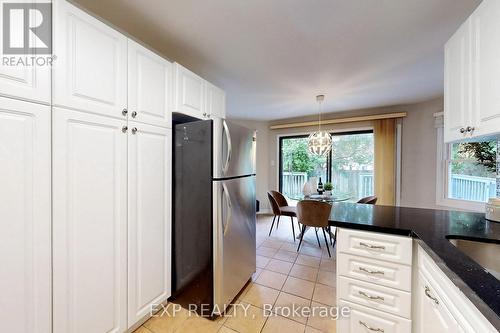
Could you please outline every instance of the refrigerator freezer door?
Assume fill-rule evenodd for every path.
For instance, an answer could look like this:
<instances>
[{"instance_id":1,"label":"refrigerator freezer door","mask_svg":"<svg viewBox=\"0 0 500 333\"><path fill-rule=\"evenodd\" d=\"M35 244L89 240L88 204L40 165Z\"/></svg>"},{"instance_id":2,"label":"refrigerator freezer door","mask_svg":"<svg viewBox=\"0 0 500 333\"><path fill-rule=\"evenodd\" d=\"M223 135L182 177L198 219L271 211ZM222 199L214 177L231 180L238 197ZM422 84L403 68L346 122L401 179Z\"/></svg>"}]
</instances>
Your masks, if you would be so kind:
<instances>
[{"instance_id":1,"label":"refrigerator freezer door","mask_svg":"<svg viewBox=\"0 0 500 333\"><path fill-rule=\"evenodd\" d=\"M214 120L214 178L227 178L255 174L255 131L246 128L229 121L220 119Z\"/></svg>"},{"instance_id":2,"label":"refrigerator freezer door","mask_svg":"<svg viewBox=\"0 0 500 333\"><path fill-rule=\"evenodd\" d=\"M214 268L214 290L215 312L223 312L244 286L256 269L256 242L255 181L255 176L219 181L214 181L214 222Z\"/></svg>"}]
</instances>

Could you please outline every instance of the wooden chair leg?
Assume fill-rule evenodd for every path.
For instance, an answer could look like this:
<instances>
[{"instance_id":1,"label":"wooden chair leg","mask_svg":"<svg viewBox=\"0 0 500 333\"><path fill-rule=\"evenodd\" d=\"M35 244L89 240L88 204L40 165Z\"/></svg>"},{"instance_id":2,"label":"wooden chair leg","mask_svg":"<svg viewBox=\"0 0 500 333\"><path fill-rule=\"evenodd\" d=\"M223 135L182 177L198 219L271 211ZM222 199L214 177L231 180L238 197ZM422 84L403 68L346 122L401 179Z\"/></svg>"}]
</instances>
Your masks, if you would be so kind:
<instances>
[{"instance_id":1,"label":"wooden chair leg","mask_svg":"<svg viewBox=\"0 0 500 333\"><path fill-rule=\"evenodd\" d=\"M319 247L321 248L320 242L318 234L318 228L315 228L315 232L318 244Z\"/></svg>"},{"instance_id":2,"label":"wooden chair leg","mask_svg":"<svg viewBox=\"0 0 500 333\"><path fill-rule=\"evenodd\" d=\"M295 241L295 231L293 217L291 217L291 223L292 227L293 237L294 243Z\"/></svg>"},{"instance_id":3,"label":"wooden chair leg","mask_svg":"<svg viewBox=\"0 0 500 333\"><path fill-rule=\"evenodd\" d=\"M297 250L298 253L300 249L300 247L302 242L306 227L307 226L303 225L300 239L299 244Z\"/></svg>"},{"instance_id":4,"label":"wooden chair leg","mask_svg":"<svg viewBox=\"0 0 500 333\"><path fill-rule=\"evenodd\" d=\"M323 236L324 234L324 239L328 252L330 259L331 257L331 255L328 242L325 231L325 228L322 228Z\"/></svg>"},{"instance_id":5,"label":"wooden chair leg","mask_svg":"<svg viewBox=\"0 0 500 333\"><path fill-rule=\"evenodd\" d=\"M277 215L274 215L271 227L270 228L268 237L269 236L270 236L275 222L276 216Z\"/></svg>"}]
</instances>

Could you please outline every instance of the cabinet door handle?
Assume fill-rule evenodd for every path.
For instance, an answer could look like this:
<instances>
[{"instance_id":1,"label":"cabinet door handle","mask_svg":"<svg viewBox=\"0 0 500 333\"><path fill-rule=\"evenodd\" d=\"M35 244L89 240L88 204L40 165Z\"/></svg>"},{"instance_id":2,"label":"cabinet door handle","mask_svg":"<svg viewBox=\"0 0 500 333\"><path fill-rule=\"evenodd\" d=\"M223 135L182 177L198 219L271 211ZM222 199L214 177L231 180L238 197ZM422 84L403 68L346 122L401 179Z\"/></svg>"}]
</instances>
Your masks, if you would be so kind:
<instances>
[{"instance_id":1,"label":"cabinet door handle","mask_svg":"<svg viewBox=\"0 0 500 333\"><path fill-rule=\"evenodd\" d=\"M384 275L386 273L383 271L379 270L375 271L371 270L368 269L363 267L359 267L359 270L373 275L378 274Z\"/></svg>"},{"instance_id":2,"label":"cabinet door handle","mask_svg":"<svg viewBox=\"0 0 500 333\"><path fill-rule=\"evenodd\" d=\"M372 296L362 291L357 292L362 296L368 299L373 300L382 300L383 302L384 298L385 297L377 296Z\"/></svg>"},{"instance_id":3,"label":"cabinet door handle","mask_svg":"<svg viewBox=\"0 0 500 333\"><path fill-rule=\"evenodd\" d=\"M439 305L439 302L437 298L431 295L430 290L431 289L427 286L425 286L425 293L427 297L431 299L431 300L435 302L436 305Z\"/></svg>"},{"instance_id":4,"label":"cabinet door handle","mask_svg":"<svg viewBox=\"0 0 500 333\"><path fill-rule=\"evenodd\" d=\"M122 111L122 115L125 116L127 116L128 112L128 111L125 107Z\"/></svg>"},{"instance_id":5,"label":"cabinet door handle","mask_svg":"<svg viewBox=\"0 0 500 333\"><path fill-rule=\"evenodd\" d=\"M137 128L135 127L134 126L131 130L132 134L136 134L137 132Z\"/></svg>"},{"instance_id":6,"label":"cabinet door handle","mask_svg":"<svg viewBox=\"0 0 500 333\"><path fill-rule=\"evenodd\" d=\"M459 132L460 130L460 133L464 134L466 131L466 129L464 128L460 128Z\"/></svg>"},{"instance_id":7,"label":"cabinet door handle","mask_svg":"<svg viewBox=\"0 0 500 333\"><path fill-rule=\"evenodd\" d=\"M134 118L137 116L137 112L135 111L134 110L131 114L133 119Z\"/></svg>"},{"instance_id":8,"label":"cabinet door handle","mask_svg":"<svg viewBox=\"0 0 500 333\"><path fill-rule=\"evenodd\" d=\"M468 126L466 129L467 132L473 132L475 129L475 127Z\"/></svg>"},{"instance_id":9,"label":"cabinet door handle","mask_svg":"<svg viewBox=\"0 0 500 333\"><path fill-rule=\"evenodd\" d=\"M126 125L122 127L122 132L125 133L126 133L128 129L128 125L127 127Z\"/></svg>"},{"instance_id":10,"label":"cabinet door handle","mask_svg":"<svg viewBox=\"0 0 500 333\"><path fill-rule=\"evenodd\" d=\"M385 250L385 246L373 245L367 244L363 242L360 242L359 245L370 249L378 249Z\"/></svg>"},{"instance_id":11,"label":"cabinet door handle","mask_svg":"<svg viewBox=\"0 0 500 333\"><path fill-rule=\"evenodd\" d=\"M378 328L374 328L369 326L369 325L362 321L359 321L359 324L367 328L368 330L376 332L380 332L383 333L384 331L384 329Z\"/></svg>"}]
</instances>

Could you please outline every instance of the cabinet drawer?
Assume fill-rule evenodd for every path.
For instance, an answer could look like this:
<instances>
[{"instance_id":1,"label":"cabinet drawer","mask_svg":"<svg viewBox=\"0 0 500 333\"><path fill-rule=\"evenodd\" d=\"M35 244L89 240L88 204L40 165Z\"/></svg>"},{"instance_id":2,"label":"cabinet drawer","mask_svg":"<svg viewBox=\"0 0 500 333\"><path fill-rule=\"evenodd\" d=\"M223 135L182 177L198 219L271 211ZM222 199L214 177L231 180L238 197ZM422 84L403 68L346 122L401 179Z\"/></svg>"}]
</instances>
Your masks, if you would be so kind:
<instances>
[{"instance_id":1,"label":"cabinet drawer","mask_svg":"<svg viewBox=\"0 0 500 333\"><path fill-rule=\"evenodd\" d=\"M379 233L359 231L339 228L338 244L338 248L340 252L384 260L404 264L411 265L412 261L412 239L409 237L396 236Z\"/></svg>"},{"instance_id":2,"label":"cabinet drawer","mask_svg":"<svg viewBox=\"0 0 500 333\"><path fill-rule=\"evenodd\" d=\"M410 320L382 312L349 302L342 300L337 304L341 307L346 307L350 308L350 317L342 317L337 320L337 332L348 333L363 333L372 332L395 333L407 333L411 332L411 322Z\"/></svg>"},{"instance_id":3,"label":"cabinet drawer","mask_svg":"<svg viewBox=\"0 0 500 333\"><path fill-rule=\"evenodd\" d=\"M340 254L337 260L337 271L339 275L352 278L406 291L411 291L411 266L402 265L388 262L345 254Z\"/></svg>"},{"instance_id":4,"label":"cabinet drawer","mask_svg":"<svg viewBox=\"0 0 500 333\"><path fill-rule=\"evenodd\" d=\"M411 317L411 294L400 290L384 287L370 283L344 277L339 277L337 284L337 292L340 299L346 300L375 309L391 313L402 317L409 318Z\"/></svg>"}]
</instances>

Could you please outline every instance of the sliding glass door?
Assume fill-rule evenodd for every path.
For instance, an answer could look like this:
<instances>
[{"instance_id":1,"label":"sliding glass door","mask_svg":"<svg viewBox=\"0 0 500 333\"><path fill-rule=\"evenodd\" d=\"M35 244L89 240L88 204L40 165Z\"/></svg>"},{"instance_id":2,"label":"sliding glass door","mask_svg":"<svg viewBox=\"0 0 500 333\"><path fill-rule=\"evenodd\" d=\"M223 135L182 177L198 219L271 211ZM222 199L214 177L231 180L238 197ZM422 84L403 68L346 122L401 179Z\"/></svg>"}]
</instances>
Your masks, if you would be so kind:
<instances>
[{"instance_id":1,"label":"sliding glass door","mask_svg":"<svg viewBox=\"0 0 500 333\"><path fill-rule=\"evenodd\" d=\"M304 183L314 177L316 184L320 177L323 183L332 182L334 188L333 193L348 194L352 201L356 201L360 198L373 194L374 146L373 134L372 130L363 132L333 133L333 144L331 152L326 156L320 157L309 154L307 146L307 135L301 136L281 137L279 141L279 184L280 192L291 198L301 196Z\"/></svg>"}]
</instances>

